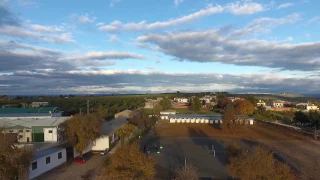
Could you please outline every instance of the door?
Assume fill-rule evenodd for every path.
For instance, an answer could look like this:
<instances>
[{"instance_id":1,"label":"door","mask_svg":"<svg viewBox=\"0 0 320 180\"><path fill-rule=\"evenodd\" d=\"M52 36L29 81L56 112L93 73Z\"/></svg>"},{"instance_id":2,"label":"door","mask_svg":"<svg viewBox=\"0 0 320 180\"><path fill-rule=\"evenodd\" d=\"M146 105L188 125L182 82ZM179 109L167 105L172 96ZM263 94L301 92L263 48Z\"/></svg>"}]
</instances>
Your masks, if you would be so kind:
<instances>
[{"instance_id":1,"label":"door","mask_svg":"<svg viewBox=\"0 0 320 180\"><path fill-rule=\"evenodd\" d=\"M30 140L28 136L27 138L27 142L31 141Z\"/></svg>"}]
</instances>

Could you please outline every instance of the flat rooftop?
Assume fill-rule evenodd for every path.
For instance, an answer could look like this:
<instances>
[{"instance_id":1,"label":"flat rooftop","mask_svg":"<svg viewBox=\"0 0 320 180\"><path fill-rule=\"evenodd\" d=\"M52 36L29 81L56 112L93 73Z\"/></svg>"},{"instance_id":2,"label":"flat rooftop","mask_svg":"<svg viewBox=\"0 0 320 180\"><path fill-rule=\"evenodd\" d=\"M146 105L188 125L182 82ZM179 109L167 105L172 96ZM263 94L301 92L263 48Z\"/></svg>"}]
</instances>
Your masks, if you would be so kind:
<instances>
[{"instance_id":1,"label":"flat rooftop","mask_svg":"<svg viewBox=\"0 0 320 180\"><path fill-rule=\"evenodd\" d=\"M217 119L221 119L222 117L222 115L220 114L164 114L161 116L168 116L170 118L206 118ZM249 116L245 115L237 115L238 118L249 118Z\"/></svg>"},{"instance_id":2,"label":"flat rooftop","mask_svg":"<svg viewBox=\"0 0 320 180\"><path fill-rule=\"evenodd\" d=\"M66 148L53 148L51 149L47 149L39 152L34 155L34 159L37 159L51 155L51 154L62 150Z\"/></svg>"},{"instance_id":3,"label":"flat rooftop","mask_svg":"<svg viewBox=\"0 0 320 180\"><path fill-rule=\"evenodd\" d=\"M50 117L46 118L24 118L18 119L20 118L15 119L9 118L0 118L0 126L9 128L13 126L21 126L30 128L36 126L56 126L71 118L72 117Z\"/></svg>"}]
</instances>

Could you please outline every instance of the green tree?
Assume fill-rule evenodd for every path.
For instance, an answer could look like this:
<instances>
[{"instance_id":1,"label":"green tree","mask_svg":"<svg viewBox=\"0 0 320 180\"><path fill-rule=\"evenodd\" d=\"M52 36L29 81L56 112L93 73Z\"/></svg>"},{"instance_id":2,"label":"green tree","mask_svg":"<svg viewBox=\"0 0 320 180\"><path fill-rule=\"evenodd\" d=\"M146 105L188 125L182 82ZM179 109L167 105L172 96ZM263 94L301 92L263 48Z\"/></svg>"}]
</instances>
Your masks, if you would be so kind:
<instances>
[{"instance_id":1,"label":"green tree","mask_svg":"<svg viewBox=\"0 0 320 180\"><path fill-rule=\"evenodd\" d=\"M127 144L121 147L111 156L110 160L110 164L106 167L104 175L104 179L109 179L134 180L132 179L139 180L147 180L154 179L155 173L154 161L151 156L148 156L141 152L138 144L134 143L132 144Z\"/></svg>"},{"instance_id":2,"label":"green tree","mask_svg":"<svg viewBox=\"0 0 320 180\"><path fill-rule=\"evenodd\" d=\"M160 115L160 113L163 109L163 107L159 104L158 104L154 106L153 109L153 113L156 115Z\"/></svg>"},{"instance_id":3,"label":"green tree","mask_svg":"<svg viewBox=\"0 0 320 180\"><path fill-rule=\"evenodd\" d=\"M234 105L231 103L229 103L226 107L224 111L224 113L222 119L222 124L220 124L220 128L225 131L227 130L231 132L231 133L235 133L237 127L236 118L236 111Z\"/></svg>"},{"instance_id":4,"label":"green tree","mask_svg":"<svg viewBox=\"0 0 320 180\"><path fill-rule=\"evenodd\" d=\"M166 98L165 98L161 100L160 100L158 104L162 106L163 110L169 110L172 106L171 100L170 100Z\"/></svg>"},{"instance_id":5,"label":"green tree","mask_svg":"<svg viewBox=\"0 0 320 180\"><path fill-rule=\"evenodd\" d=\"M33 152L32 150L25 147L23 148L18 148L18 147L14 145L16 141L16 135L14 134L8 133L4 133L2 132L6 129L0 127L0 179L7 180L29 179L28 178L28 169L33 159Z\"/></svg>"},{"instance_id":6,"label":"green tree","mask_svg":"<svg viewBox=\"0 0 320 180\"><path fill-rule=\"evenodd\" d=\"M228 170L231 176L236 179L251 180L263 179L264 180L294 180L295 178L289 167L285 164L276 162L273 157L273 153L261 146L255 146L252 153L247 152L243 151L238 155L230 158L230 162L228 166Z\"/></svg>"},{"instance_id":7,"label":"green tree","mask_svg":"<svg viewBox=\"0 0 320 180\"><path fill-rule=\"evenodd\" d=\"M72 146L74 146L76 150L80 153L80 156L82 156L82 153L87 147L90 144L94 141L101 136L101 127L103 122L101 118L99 116L92 114L88 114L84 115L76 115L74 116L70 119L64 122L61 126L63 130L62 133L64 138L70 142Z\"/></svg>"},{"instance_id":8,"label":"green tree","mask_svg":"<svg viewBox=\"0 0 320 180\"><path fill-rule=\"evenodd\" d=\"M197 112L200 111L202 104L199 98L197 97L191 99L191 103L189 104L191 104L191 108L192 110Z\"/></svg>"},{"instance_id":9,"label":"green tree","mask_svg":"<svg viewBox=\"0 0 320 180\"><path fill-rule=\"evenodd\" d=\"M303 126L304 125L310 122L310 120L307 114L301 111L296 111L294 114L294 119L293 117L294 122Z\"/></svg>"},{"instance_id":10,"label":"green tree","mask_svg":"<svg viewBox=\"0 0 320 180\"><path fill-rule=\"evenodd\" d=\"M254 105L249 101L247 100L238 100L234 102L236 110L236 113L240 115L252 115L254 113L255 109Z\"/></svg>"},{"instance_id":11,"label":"green tree","mask_svg":"<svg viewBox=\"0 0 320 180\"><path fill-rule=\"evenodd\" d=\"M250 96L245 99L249 101L254 105L256 105L258 101L259 100L254 97L254 96Z\"/></svg>"},{"instance_id":12,"label":"green tree","mask_svg":"<svg viewBox=\"0 0 320 180\"><path fill-rule=\"evenodd\" d=\"M314 138L317 139L318 133L318 131L320 127L320 112L318 111L309 111L309 117L311 124L314 129Z\"/></svg>"},{"instance_id":13,"label":"green tree","mask_svg":"<svg viewBox=\"0 0 320 180\"><path fill-rule=\"evenodd\" d=\"M97 111L97 113L100 118L105 119L108 115L108 109L101 104L99 104Z\"/></svg>"},{"instance_id":14,"label":"green tree","mask_svg":"<svg viewBox=\"0 0 320 180\"><path fill-rule=\"evenodd\" d=\"M118 136L119 136L121 141L121 145L124 146L125 140L129 138L132 134L134 132L137 130L136 126L129 124L125 124L124 126L116 130L117 137Z\"/></svg>"}]
</instances>

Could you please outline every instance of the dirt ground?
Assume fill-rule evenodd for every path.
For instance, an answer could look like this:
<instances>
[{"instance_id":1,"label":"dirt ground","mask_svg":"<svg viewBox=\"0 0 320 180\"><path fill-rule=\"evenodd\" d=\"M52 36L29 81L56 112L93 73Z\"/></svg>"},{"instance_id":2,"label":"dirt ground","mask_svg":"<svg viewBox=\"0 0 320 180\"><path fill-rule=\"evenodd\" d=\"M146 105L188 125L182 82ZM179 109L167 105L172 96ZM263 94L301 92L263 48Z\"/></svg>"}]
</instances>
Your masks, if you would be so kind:
<instances>
[{"instance_id":1,"label":"dirt ground","mask_svg":"<svg viewBox=\"0 0 320 180\"><path fill-rule=\"evenodd\" d=\"M162 137L211 137L222 139L228 139L247 140L255 144L263 144L273 151L279 159L284 161L290 165L298 174L300 179L318 179L320 176L320 141L316 141L309 137L300 134L279 129L263 124L256 124L241 132L237 132L234 134L222 131L217 128L207 124L174 124L165 123L157 125L156 129L156 134Z\"/></svg>"}]
</instances>

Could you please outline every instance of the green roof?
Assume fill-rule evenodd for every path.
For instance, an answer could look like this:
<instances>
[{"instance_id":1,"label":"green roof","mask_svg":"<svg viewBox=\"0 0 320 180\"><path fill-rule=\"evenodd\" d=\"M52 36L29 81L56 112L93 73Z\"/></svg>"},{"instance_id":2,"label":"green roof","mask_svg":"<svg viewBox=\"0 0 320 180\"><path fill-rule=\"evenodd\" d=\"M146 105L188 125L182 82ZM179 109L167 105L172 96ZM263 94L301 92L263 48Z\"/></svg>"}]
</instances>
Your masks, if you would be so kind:
<instances>
[{"instance_id":1,"label":"green roof","mask_svg":"<svg viewBox=\"0 0 320 180\"><path fill-rule=\"evenodd\" d=\"M51 113L57 112L58 108L56 107L43 107L41 108L0 108L0 114L12 114L29 113L49 113L51 110Z\"/></svg>"}]
</instances>

